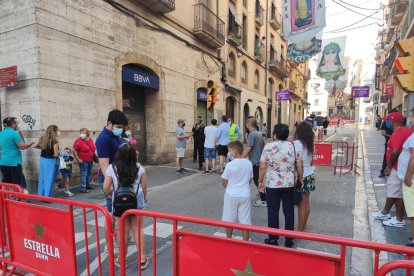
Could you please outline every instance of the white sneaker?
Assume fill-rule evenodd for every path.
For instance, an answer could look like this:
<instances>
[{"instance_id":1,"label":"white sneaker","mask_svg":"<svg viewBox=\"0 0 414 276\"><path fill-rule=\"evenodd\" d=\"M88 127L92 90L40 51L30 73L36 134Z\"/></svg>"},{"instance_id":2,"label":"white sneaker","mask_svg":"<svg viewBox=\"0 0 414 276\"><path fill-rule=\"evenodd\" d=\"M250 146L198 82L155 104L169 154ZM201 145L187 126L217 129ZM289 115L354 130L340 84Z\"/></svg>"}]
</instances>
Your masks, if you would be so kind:
<instances>
[{"instance_id":1,"label":"white sneaker","mask_svg":"<svg viewBox=\"0 0 414 276\"><path fill-rule=\"evenodd\" d=\"M257 207L267 207L267 205L266 201L261 201L259 198L256 202L252 203L252 206Z\"/></svg>"},{"instance_id":2,"label":"white sneaker","mask_svg":"<svg viewBox=\"0 0 414 276\"><path fill-rule=\"evenodd\" d=\"M29 194L29 191L26 189L23 190L24 194Z\"/></svg>"},{"instance_id":3,"label":"white sneaker","mask_svg":"<svg viewBox=\"0 0 414 276\"><path fill-rule=\"evenodd\" d=\"M391 219L391 215L389 213L387 214L383 214L382 211L379 211L375 213L374 212L373 216L375 219L382 220L389 220Z\"/></svg>"},{"instance_id":4,"label":"white sneaker","mask_svg":"<svg viewBox=\"0 0 414 276\"><path fill-rule=\"evenodd\" d=\"M74 194L68 190L69 191L64 191L65 195L70 197L74 196Z\"/></svg>"},{"instance_id":5,"label":"white sneaker","mask_svg":"<svg viewBox=\"0 0 414 276\"><path fill-rule=\"evenodd\" d=\"M383 225L391 227L397 227L402 228L400 227L405 227L405 225L406 225L404 220L400 221L397 220L396 217L392 217L391 219L384 221L383 220Z\"/></svg>"}]
</instances>

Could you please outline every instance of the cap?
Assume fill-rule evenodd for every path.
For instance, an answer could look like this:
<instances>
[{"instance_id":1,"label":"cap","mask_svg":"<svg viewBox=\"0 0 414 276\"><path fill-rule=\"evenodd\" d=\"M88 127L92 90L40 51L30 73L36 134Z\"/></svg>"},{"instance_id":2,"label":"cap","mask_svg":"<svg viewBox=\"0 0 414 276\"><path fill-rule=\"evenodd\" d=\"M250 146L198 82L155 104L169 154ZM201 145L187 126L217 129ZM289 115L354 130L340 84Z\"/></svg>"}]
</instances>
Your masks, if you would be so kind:
<instances>
[{"instance_id":1,"label":"cap","mask_svg":"<svg viewBox=\"0 0 414 276\"><path fill-rule=\"evenodd\" d=\"M202 121L203 120L202 116L198 116L197 119Z\"/></svg>"},{"instance_id":2,"label":"cap","mask_svg":"<svg viewBox=\"0 0 414 276\"><path fill-rule=\"evenodd\" d=\"M185 120L180 118L180 119L177 120L178 125L179 124L185 122Z\"/></svg>"},{"instance_id":3,"label":"cap","mask_svg":"<svg viewBox=\"0 0 414 276\"><path fill-rule=\"evenodd\" d=\"M403 115L399 112L393 112L389 114L385 117L385 120L391 120L401 122L403 122L404 118L403 120Z\"/></svg>"}]
</instances>

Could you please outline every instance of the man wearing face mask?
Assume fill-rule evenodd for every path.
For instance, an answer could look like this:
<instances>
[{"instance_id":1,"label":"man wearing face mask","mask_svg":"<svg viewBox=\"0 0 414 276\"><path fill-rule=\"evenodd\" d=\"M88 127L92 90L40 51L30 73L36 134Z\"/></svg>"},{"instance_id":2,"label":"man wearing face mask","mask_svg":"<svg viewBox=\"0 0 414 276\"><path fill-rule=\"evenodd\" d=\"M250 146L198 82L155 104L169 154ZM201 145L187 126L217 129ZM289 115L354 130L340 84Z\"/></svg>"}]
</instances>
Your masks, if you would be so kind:
<instances>
[{"instance_id":1,"label":"man wearing face mask","mask_svg":"<svg viewBox=\"0 0 414 276\"><path fill-rule=\"evenodd\" d=\"M22 134L19 128L19 123L16 117L8 117L3 120L4 130L0 132L0 144L1 150L0 163L0 167L2 174L2 181L8 183L19 184L27 193L26 186L26 182L23 174L22 167L22 156L21 151L30 147L35 143L34 141L30 143L26 143Z\"/></svg>"},{"instance_id":2,"label":"man wearing face mask","mask_svg":"<svg viewBox=\"0 0 414 276\"><path fill-rule=\"evenodd\" d=\"M107 169L109 165L113 162L115 155L118 149L123 142L121 135L128 124L128 119L122 111L116 109L109 112L106 126L104 127L102 132L99 135L96 141L96 146L100 169L100 178L99 183L102 188L104 179L105 178L103 174ZM108 211L112 214L112 200L106 195L106 203Z\"/></svg>"},{"instance_id":3,"label":"man wearing face mask","mask_svg":"<svg viewBox=\"0 0 414 276\"><path fill-rule=\"evenodd\" d=\"M385 147L382 166L379 177L385 177L384 172L385 169L387 165L386 158L386 151L388 146L387 145L390 138L393 133L393 131L391 125L391 121L389 120L383 120L381 125L380 127L381 131L381 135L384 136L385 140ZM392 110L391 113L393 112L397 112L394 110Z\"/></svg>"}]
</instances>

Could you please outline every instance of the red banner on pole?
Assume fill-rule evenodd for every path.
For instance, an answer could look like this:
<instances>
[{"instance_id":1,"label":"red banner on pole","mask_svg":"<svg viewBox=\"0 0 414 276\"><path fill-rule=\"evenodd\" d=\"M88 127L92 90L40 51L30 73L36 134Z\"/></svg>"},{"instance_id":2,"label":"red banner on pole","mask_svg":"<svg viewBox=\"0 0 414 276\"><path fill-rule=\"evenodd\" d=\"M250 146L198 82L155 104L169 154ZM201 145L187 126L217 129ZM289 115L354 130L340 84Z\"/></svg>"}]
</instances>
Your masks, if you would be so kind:
<instances>
[{"instance_id":1,"label":"red banner on pole","mask_svg":"<svg viewBox=\"0 0 414 276\"><path fill-rule=\"evenodd\" d=\"M11 66L13 67L1 68L0 71L0 87L9 87L14 86L18 84L17 79L17 66Z\"/></svg>"},{"instance_id":2,"label":"red banner on pole","mask_svg":"<svg viewBox=\"0 0 414 276\"><path fill-rule=\"evenodd\" d=\"M324 165L328 166L331 165L332 153L332 144L315 144L315 149L313 157L313 161L312 164L315 165L320 165L324 166Z\"/></svg>"},{"instance_id":3,"label":"red banner on pole","mask_svg":"<svg viewBox=\"0 0 414 276\"><path fill-rule=\"evenodd\" d=\"M7 227L10 239L11 257L12 261L37 270L47 274L54 275L59 272L68 275L77 275L73 222L72 214L68 211L21 202L6 200Z\"/></svg>"},{"instance_id":4,"label":"red banner on pole","mask_svg":"<svg viewBox=\"0 0 414 276\"><path fill-rule=\"evenodd\" d=\"M337 275L339 270L340 262L339 257L331 255L295 250L259 244L245 243L238 241L214 237L204 237L200 235L189 233L177 239L178 247L177 257L178 259L178 275L271 275L305 275L310 276Z\"/></svg>"},{"instance_id":5,"label":"red banner on pole","mask_svg":"<svg viewBox=\"0 0 414 276\"><path fill-rule=\"evenodd\" d=\"M391 96L391 98L394 94L394 85L392 84L387 84L386 87L386 92L387 96Z\"/></svg>"}]
</instances>

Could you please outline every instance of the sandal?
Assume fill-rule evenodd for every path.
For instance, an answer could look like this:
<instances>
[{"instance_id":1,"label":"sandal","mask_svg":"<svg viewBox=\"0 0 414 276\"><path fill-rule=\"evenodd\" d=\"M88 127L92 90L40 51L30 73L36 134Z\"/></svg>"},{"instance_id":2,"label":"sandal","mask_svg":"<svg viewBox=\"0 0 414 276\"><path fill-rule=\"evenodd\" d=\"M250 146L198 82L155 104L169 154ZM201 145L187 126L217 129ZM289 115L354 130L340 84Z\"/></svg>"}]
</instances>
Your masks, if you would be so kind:
<instances>
[{"instance_id":1,"label":"sandal","mask_svg":"<svg viewBox=\"0 0 414 276\"><path fill-rule=\"evenodd\" d=\"M150 258L147 256L143 257L145 258L144 263L141 259L141 270L144 270L149 266L150 262Z\"/></svg>"},{"instance_id":2,"label":"sandal","mask_svg":"<svg viewBox=\"0 0 414 276\"><path fill-rule=\"evenodd\" d=\"M116 256L114 260L115 265L118 267L120 267L120 257L118 256ZM127 263L125 263L125 269L127 267Z\"/></svg>"},{"instance_id":3,"label":"sandal","mask_svg":"<svg viewBox=\"0 0 414 276\"><path fill-rule=\"evenodd\" d=\"M93 186L88 186L87 188L88 190L92 190L96 188Z\"/></svg>"}]
</instances>

